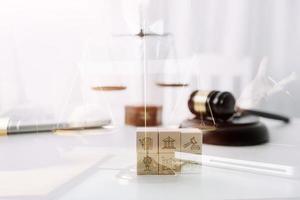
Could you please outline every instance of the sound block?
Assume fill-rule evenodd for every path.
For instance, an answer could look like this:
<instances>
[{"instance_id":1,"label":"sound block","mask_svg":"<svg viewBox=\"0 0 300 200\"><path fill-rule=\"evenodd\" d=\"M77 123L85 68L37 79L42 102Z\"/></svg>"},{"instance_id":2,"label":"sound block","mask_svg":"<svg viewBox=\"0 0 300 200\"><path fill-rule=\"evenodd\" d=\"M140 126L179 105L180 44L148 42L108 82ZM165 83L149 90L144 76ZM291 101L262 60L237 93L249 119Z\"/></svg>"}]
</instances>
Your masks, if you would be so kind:
<instances>
[{"instance_id":1,"label":"sound block","mask_svg":"<svg viewBox=\"0 0 300 200\"><path fill-rule=\"evenodd\" d=\"M200 128L203 132L203 142L207 144L219 145L230 146L245 146L256 145L265 143L269 141L269 134L267 128L263 123L259 121L257 117L249 116L245 116L241 117L237 117L230 119L226 121L218 121L214 123L211 119L198 119L196 118L192 119L188 119L182 122L180 126L182 128Z\"/></svg>"}]
</instances>

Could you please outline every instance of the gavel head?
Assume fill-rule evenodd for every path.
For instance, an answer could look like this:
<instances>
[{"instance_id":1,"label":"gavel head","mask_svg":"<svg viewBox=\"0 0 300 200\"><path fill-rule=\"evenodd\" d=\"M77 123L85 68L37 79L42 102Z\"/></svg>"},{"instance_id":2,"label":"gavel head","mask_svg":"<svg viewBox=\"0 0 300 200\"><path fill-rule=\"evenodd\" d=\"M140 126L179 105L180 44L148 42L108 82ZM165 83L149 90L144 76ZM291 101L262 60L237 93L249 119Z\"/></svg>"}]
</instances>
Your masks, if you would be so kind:
<instances>
[{"instance_id":1,"label":"gavel head","mask_svg":"<svg viewBox=\"0 0 300 200\"><path fill-rule=\"evenodd\" d=\"M236 103L234 96L229 92L211 91L207 91L195 90L190 96L188 103L189 110L197 117L213 117L216 119L226 120L230 118L235 112L235 101Z\"/></svg>"},{"instance_id":2,"label":"gavel head","mask_svg":"<svg viewBox=\"0 0 300 200\"><path fill-rule=\"evenodd\" d=\"M197 144L197 142L195 138L196 137L192 137L190 140L191 143L193 144Z\"/></svg>"}]
</instances>

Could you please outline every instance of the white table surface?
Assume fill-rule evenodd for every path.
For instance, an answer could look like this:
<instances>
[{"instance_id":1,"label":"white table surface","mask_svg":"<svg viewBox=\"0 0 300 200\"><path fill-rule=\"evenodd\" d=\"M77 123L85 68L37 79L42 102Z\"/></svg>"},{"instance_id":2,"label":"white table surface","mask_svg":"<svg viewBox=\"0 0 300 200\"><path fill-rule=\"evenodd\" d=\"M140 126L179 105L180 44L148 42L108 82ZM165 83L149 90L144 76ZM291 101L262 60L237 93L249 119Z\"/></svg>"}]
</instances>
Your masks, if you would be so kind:
<instances>
[{"instance_id":1,"label":"white table surface","mask_svg":"<svg viewBox=\"0 0 300 200\"><path fill-rule=\"evenodd\" d=\"M180 200L213 199L277 199L300 199L300 120L293 120L292 124L286 125L275 122L266 121L271 134L271 140L268 144L248 147L225 147L209 145L203 145L203 155L221 161L215 165L207 163L192 171L187 171L175 176L135 176L136 163L135 144L135 129L129 127L107 130L93 130L77 132L67 132L17 135L0 138L0 199L60 199L65 200L90 199L128 199L132 200L139 199L157 200L162 199ZM256 165L262 166L258 170L248 169ZM235 163L241 163L236 168Z\"/></svg>"}]
</instances>

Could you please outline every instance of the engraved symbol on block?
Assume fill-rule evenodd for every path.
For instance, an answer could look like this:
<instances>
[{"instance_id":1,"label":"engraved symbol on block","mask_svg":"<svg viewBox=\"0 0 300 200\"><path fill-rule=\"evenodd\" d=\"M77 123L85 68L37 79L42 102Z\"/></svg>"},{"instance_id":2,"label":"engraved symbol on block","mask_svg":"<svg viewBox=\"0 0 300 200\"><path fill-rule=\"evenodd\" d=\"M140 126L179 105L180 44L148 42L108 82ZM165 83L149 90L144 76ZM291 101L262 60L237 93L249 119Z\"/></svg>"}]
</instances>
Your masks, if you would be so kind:
<instances>
[{"instance_id":1,"label":"engraved symbol on block","mask_svg":"<svg viewBox=\"0 0 300 200\"><path fill-rule=\"evenodd\" d=\"M195 138L196 137L192 137L189 142L183 145L184 149L185 148L191 147L191 150L200 150L200 145L198 145L198 143Z\"/></svg>"},{"instance_id":2,"label":"engraved symbol on block","mask_svg":"<svg viewBox=\"0 0 300 200\"><path fill-rule=\"evenodd\" d=\"M143 162L145 166L144 172L145 171L149 171L147 172L151 171L150 168L152 162L152 158L147 155L148 156L144 157Z\"/></svg>"},{"instance_id":3,"label":"engraved symbol on block","mask_svg":"<svg viewBox=\"0 0 300 200\"><path fill-rule=\"evenodd\" d=\"M173 158L164 158L166 159L162 159L162 163L161 164L162 166L162 170L173 170L171 168L173 165L173 161L174 163Z\"/></svg>"},{"instance_id":4,"label":"engraved symbol on block","mask_svg":"<svg viewBox=\"0 0 300 200\"><path fill-rule=\"evenodd\" d=\"M175 140L169 136L163 140L164 144L163 149L176 149L174 145Z\"/></svg>"},{"instance_id":5,"label":"engraved symbol on block","mask_svg":"<svg viewBox=\"0 0 300 200\"><path fill-rule=\"evenodd\" d=\"M152 150L153 148L153 139L149 137L145 137L141 139L139 139L139 143L140 142L143 149L146 150Z\"/></svg>"}]
</instances>

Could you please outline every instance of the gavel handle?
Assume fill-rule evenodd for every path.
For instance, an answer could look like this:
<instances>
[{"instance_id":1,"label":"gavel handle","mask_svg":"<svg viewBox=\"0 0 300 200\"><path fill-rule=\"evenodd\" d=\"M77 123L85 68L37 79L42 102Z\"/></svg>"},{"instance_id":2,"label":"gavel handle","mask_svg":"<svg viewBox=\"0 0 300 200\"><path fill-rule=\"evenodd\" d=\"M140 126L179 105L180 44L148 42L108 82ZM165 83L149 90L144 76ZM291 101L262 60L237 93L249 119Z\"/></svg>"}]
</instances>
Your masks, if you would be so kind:
<instances>
[{"instance_id":1,"label":"gavel handle","mask_svg":"<svg viewBox=\"0 0 300 200\"><path fill-rule=\"evenodd\" d=\"M253 115L262 117L270 119L278 120L283 121L283 122L288 123L290 122L290 118L289 118L285 116L280 115L272 113L260 111L247 109L239 109L239 112L243 115Z\"/></svg>"},{"instance_id":2,"label":"gavel handle","mask_svg":"<svg viewBox=\"0 0 300 200\"><path fill-rule=\"evenodd\" d=\"M186 148L193 143L190 142L188 143L187 143L183 145L184 147L185 148Z\"/></svg>"}]
</instances>

